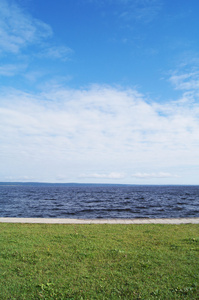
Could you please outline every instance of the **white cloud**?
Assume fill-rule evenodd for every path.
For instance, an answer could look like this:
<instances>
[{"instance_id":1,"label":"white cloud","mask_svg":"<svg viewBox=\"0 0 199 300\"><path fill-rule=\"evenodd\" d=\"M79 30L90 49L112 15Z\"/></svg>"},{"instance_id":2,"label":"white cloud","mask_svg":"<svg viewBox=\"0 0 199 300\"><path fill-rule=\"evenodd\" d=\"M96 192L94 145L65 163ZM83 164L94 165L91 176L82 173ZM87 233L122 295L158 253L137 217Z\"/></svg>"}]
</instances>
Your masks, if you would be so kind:
<instances>
[{"instance_id":1,"label":"white cloud","mask_svg":"<svg viewBox=\"0 0 199 300\"><path fill-rule=\"evenodd\" d=\"M53 46L48 40L49 38L53 38L53 33L51 27L47 24L31 16L25 11L14 1L4 0L0 0L0 54L6 57L7 60L14 55L15 64L8 64L0 67L0 76L13 76L20 73L22 76L26 76L23 71L22 65L26 65L28 68L28 64L32 63L35 58L45 59L56 59L64 62L68 60L73 52L71 48L64 46ZM33 73L38 73L41 75L43 71L38 71L38 68L36 72L32 71L27 76L32 77ZM34 47L34 52L31 47L29 46Z\"/></svg>"},{"instance_id":2,"label":"white cloud","mask_svg":"<svg viewBox=\"0 0 199 300\"><path fill-rule=\"evenodd\" d=\"M39 57L43 57L55 59L60 59L64 61L68 60L71 55L73 52L73 50L71 48L63 46L57 47L59 46L54 47L50 46L48 48L44 49L44 51L39 53L38 55Z\"/></svg>"},{"instance_id":3,"label":"white cloud","mask_svg":"<svg viewBox=\"0 0 199 300\"><path fill-rule=\"evenodd\" d=\"M86 2L90 3L103 7L104 5L111 4L114 9L112 8L113 13L118 16L120 20L124 20L125 22L129 22L133 20L135 20L143 23L148 23L152 21L155 18L162 8L163 2L162 0L109 0L105 0L107 1L99 0L87 0ZM118 8L118 4L119 6L120 4L119 9ZM85 3L85 0L82 1Z\"/></svg>"},{"instance_id":4,"label":"white cloud","mask_svg":"<svg viewBox=\"0 0 199 300\"><path fill-rule=\"evenodd\" d=\"M25 70L27 66L26 65L14 64L7 64L0 66L0 76L9 76L7 77L13 76Z\"/></svg>"},{"instance_id":5,"label":"white cloud","mask_svg":"<svg viewBox=\"0 0 199 300\"><path fill-rule=\"evenodd\" d=\"M153 0L151 1L141 0L131 1L119 0L119 2L123 4L126 9L120 14L120 18L122 18L128 21L132 19L143 22L147 23L152 21L156 16L159 12L162 6L162 1Z\"/></svg>"},{"instance_id":6,"label":"white cloud","mask_svg":"<svg viewBox=\"0 0 199 300\"><path fill-rule=\"evenodd\" d=\"M174 86L176 89L181 90L189 90L187 91L199 90L199 72L191 72L187 73L179 74L174 74L170 77L170 81Z\"/></svg>"},{"instance_id":7,"label":"white cloud","mask_svg":"<svg viewBox=\"0 0 199 300\"><path fill-rule=\"evenodd\" d=\"M35 178L34 177L24 176L15 177L11 176L7 176L3 179L7 182L30 182L35 181Z\"/></svg>"},{"instance_id":8,"label":"white cloud","mask_svg":"<svg viewBox=\"0 0 199 300\"><path fill-rule=\"evenodd\" d=\"M30 16L26 13L14 2L4 0L0 0L0 51L4 52L17 53L22 49L27 46L31 44L40 42L42 38L46 38L52 35L52 31L50 26L45 23Z\"/></svg>"},{"instance_id":9,"label":"white cloud","mask_svg":"<svg viewBox=\"0 0 199 300\"><path fill-rule=\"evenodd\" d=\"M161 172L157 173L136 173L132 175L132 177L145 179L156 178L178 178L179 176L177 175L164 172Z\"/></svg>"},{"instance_id":10,"label":"white cloud","mask_svg":"<svg viewBox=\"0 0 199 300\"><path fill-rule=\"evenodd\" d=\"M78 177L83 178L90 178L105 179L122 179L126 176L123 173L113 172L106 174L97 173L89 174L82 174Z\"/></svg>"},{"instance_id":11,"label":"white cloud","mask_svg":"<svg viewBox=\"0 0 199 300\"><path fill-rule=\"evenodd\" d=\"M145 100L144 96L133 90L124 90L107 86L93 86L87 89L77 90L62 88L56 86L37 94L24 93L14 90L2 92L0 96L0 141L1 145L0 154L1 166L0 177L7 176L19 177L25 175L43 181L55 181L58 173L72 181L78 180L80 173L97 180L104 179L123 179L127 181L132 180L132 173L135 178L151 177L162 178L176 178L174 174L180 175L179 167L199 166L198 152L199 144L199 103L189 103L189 99L184 102L156 103ZM175 172L169 171L174 168ZM161 170L166 170L163 174ZM147 172L143 170L152 170Z\"/></svg>"}]
</instances>

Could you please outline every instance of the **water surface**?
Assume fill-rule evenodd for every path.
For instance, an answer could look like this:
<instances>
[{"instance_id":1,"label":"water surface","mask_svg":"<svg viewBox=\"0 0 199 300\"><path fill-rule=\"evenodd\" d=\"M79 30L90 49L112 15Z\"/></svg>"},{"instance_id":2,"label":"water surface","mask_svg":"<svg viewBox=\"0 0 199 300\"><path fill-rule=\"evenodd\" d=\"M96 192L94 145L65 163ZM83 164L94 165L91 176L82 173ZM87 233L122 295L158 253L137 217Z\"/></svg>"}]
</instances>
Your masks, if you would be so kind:
<instances>
[{"instance_id":1,"label":"water surface","mask_svg":"<svg viewBox=\"0 0 199 300\"><path fill-rule=\"evenodd\" d=\"M154 186L122 185L67 185L45 184L6 185L0 184L0 217L22 217L65 218L83 218L87 219L98 218L184 218L199 217L199 186Z\"/></svg>"}]
</instances>

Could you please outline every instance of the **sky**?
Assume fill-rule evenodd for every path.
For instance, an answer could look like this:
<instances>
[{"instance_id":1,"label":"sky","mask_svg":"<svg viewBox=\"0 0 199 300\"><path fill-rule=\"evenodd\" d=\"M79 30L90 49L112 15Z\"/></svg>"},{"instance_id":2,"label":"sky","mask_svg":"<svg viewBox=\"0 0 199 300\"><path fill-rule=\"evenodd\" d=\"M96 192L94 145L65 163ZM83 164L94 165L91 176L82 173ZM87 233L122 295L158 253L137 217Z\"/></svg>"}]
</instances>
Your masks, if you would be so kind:
<instances>
[{"instance_id":1,"label":"sky","mask_svg":"<svg viewBox=\"0 0 199 300\"><path fill-rule=\"evenodd\" d=\"M56 0L41 1L37 0L0 0L0 182L57 182L139 184L199 184L199 33L199 0Z\"/></svg>"}]
</instances>

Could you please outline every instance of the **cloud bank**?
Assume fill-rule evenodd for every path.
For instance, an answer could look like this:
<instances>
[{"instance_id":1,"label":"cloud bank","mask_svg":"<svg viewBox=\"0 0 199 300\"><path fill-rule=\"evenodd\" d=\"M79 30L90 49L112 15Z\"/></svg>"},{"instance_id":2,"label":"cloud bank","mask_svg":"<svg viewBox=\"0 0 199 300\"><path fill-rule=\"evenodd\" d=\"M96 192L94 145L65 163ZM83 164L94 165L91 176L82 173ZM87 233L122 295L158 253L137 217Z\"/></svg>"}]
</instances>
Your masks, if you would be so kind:
<instances>
[{"instance_id":1,"label":"cloud bank","mask_svg":"<svg viewBox=\"0 0 199 300\"><path fill-rule=\"evenodd\" d=\"M5 161L9 161L10 170L7 165L7 171L12 170L7 176L12 176L21 169L21 176L26 176L53 181L60 176L66 180L77 180L90 177L97 179L122 179L132 182L132 178L177 178L178 172L168 171L169 167L178 169L181 165L199 165L198 153L199 139L199 104L179 101L163 104L150 101L133 89L123 89L116 87L95 85L85 89L71 89L55 87L37 94L25 93L14 90L0 94L0 105L1 159L2 170L6 169ZM42 178L39 177L40 169L42 169ZM5 175L1 173L1 178Z\"/></svg>"}]
</instances>

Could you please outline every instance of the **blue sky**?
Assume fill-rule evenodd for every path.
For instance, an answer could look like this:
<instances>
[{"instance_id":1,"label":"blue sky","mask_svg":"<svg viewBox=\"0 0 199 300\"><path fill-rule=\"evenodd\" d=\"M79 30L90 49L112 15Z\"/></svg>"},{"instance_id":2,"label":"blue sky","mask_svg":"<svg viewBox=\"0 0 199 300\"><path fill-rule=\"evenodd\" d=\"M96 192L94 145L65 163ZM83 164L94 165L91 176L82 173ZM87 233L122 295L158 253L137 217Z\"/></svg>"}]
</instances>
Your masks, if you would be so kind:
<instances>
[{"instance_id":1,"label":"blue sky","mask_svg":"<svg viewBox=\"0 0 199 300\"><path fill-rule=\"evenodd\" d=\"M82 182L149 184L198 184L199 172L199 41L198 35L199 21L199 2L195 0L113 0L60 0L56 1L20 0L0 0L0 181Z\"/></svg>"}]
</instances>

